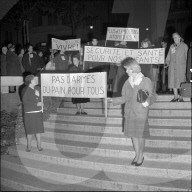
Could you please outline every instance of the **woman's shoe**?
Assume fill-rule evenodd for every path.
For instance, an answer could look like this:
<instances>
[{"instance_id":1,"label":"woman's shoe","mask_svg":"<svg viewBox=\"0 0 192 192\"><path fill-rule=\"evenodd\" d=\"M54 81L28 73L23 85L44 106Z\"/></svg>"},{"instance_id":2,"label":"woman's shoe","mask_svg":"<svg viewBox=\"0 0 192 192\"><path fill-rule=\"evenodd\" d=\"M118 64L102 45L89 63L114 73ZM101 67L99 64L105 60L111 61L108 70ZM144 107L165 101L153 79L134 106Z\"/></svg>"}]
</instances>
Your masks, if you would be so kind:
<instances>
[{"instance_id":1,"label":"woman's shoe","mask_svg":"<svg viewBox=\"0 0 192 192\"><path fill-rule=\"evenodd\" d=\"M141 163L138 163L136 162L135 166L141 166L143 164L144 158L144 156Z\"/></svg>"},{"instance_id":2,"label":"woman's shoe","mask_svg":"<svg viewBox=\"0 0 192 192\"><path fill-rule=\"evenodd\" d=\"M76 112L76 115L80 115L81 113L80 112Z\"/></svg>"},{"instance_id":3,"label":"woman's shoe","mask_svg":"<svg viewBox=\"0 0 192 192\"><path fill-rule=\"evenodd\" d=\"M179 99L175 99L175 98L170 101L172 102L177 102L178 100Z\"/></svg>"},{"instance_id":4,"label":"woman's shoe","mask_svg":"<svg viewBox=\"0 0 192 192\"><path fill-rule=\"evenodd\" d=\"M133 161L135 160L135 157L131 163L131 165L134 165L138 162Z\"/></svg>"},{"instance_id":5,"label":"woman's shoe","mask_svg":"<svg viewBox=\"0 0 192 192\"><path fill-rule=\"evenodd\" d=\"M87 113L85 112L81 112L82 115L87 115Z\"/></svg>"},{"instance_id":6,"label":"woman's shoe","mask_svg":"<svg viewBox=\"0 0 192 192\"><path fill-rule=\"evenodd\" d=\"M184 100L179 98L178 101L179 102L184 102Z\"/></svg>"},{"instance_id":7,"label":"woman's shoe","mask_svg":"<svg viewBox=\"0 0 192 192\"><path fill-rule=\"evenodd\" d=\"M27 152L31 152L31 148L28 148L27 146L26 151Z\"/></svg>"},{"instance_id":8,"label":"woman's shoe","mask_svg":"<svg viewBox=\"0 0 192 192\"><path fill-rule=\"evenodd\" d=\"M43 148L38 148L38 151L43 151Z\"/></svg>"}]
</instances>

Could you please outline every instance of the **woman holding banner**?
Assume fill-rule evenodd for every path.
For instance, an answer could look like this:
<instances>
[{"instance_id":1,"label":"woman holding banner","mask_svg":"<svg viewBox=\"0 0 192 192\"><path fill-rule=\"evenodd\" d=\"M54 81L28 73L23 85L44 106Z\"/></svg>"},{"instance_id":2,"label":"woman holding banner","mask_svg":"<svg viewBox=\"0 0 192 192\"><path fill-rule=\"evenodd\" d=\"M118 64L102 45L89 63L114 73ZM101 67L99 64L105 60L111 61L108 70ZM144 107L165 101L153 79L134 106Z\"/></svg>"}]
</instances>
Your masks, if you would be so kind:
<instances>
[{"instance_id":1,"label":"woman holding banner","mask_svg":"<svg viewBox=\"0 0 192 192\"><path fill-rule=\"evenodd\" d=\"M25 79L25 83L26 87L24 88L23 89L21 94L22 96L22 101L24 108L24 124L26 132L27 138L27 146L26 151L29 152L31 151L31 147L32 137L33 133L36 137L37 141L37 147L39 151L40 151L44 150L41 147L41 133L44 133L43 119L43 115L42 110L43 103L41 102L40 91L36 85L38 85L38 78L33 75L27 75Z\"/></svg>"},{"instance_id":2,"label":"woman holding banner","mask_svg":"<svg viewBox=\"0 0 192 192\"><path fill-rule=\"evenodd\" d=\"M90 99L88 98L72 98L72 103L75 104L76 104L77 108L76 116L77 115L87 115L87 114L84 110L84 103L86 103L90 101ZM69 72L72 73L70 72L78 73L82 73L84 72L83 67L83 65L80 65L80 56L78 55L74 55L72 59L72 63L69 67Z\"/></svg>"},{"instance_id":3,"label":"woman holding banner","mask_svg":"<svg viewBox=\"0 0 192 192\"><path fill-rule=\"evenodd\" d=\"M145 139L150 136L149 132L148 117L149 104L150 105L155 101L152 101L153 97L152 92L152 83L149 78L144 76L141 72L141 68L135 59L128 57L122 61L122 65L126 70L126 74L127 72L129 77L124 84L122 90L122 97L111 98L113 105L125 104L124 115L125 119L124 124L124 136L131 137L133 145L135 152L135 157L131 164L137 166L141 166L144 160L143 153L145 143Z\"/></svg>"}]
</instances>

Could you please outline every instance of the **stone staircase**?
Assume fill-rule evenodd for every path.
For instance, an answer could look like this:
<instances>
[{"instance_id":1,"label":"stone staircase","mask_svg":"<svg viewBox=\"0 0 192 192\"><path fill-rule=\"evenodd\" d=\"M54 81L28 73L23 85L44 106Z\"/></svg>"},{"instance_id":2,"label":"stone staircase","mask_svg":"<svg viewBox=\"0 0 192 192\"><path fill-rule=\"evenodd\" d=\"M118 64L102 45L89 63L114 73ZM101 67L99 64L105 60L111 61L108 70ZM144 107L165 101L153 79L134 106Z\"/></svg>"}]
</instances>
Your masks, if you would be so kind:
<instances>
[{"instance_id":1,"label":"stone staircase","mask_svg":"<svg viewBox=\"0 0 192 192\"><path fill-rule=\"evenodd\" d=\"M149 116L149 121L151 138L146 141L145 154L144 152L145 160L141 167L132 166L131 162L134 157L134 152L130 138L123 137L122 126L123 121L122 114L122 106L113 106L111 102L108 105L108 118L104 118L104 102L100 99L91 99L91 102L85 104L85 111L89 114L86 116L76 116L76 106L71 103L71 99L66 98L62 108L57 108L57 114L51 114L50 118L44 122L45 128L45 132L42 137L42 143L43 151L39 152L36 147L36 140L32 144L33 147L30 153L25 151L26 147L26 139L22 137L20 145L10 147L9 154L1 156L1 180L2 190L9 190L66 191L102 191L106 190L125 191L191 191L191 102L185 98L185 103L173 103L169 102L173 96L169 95L159 96L157 102L150 107Z\"/></svg>"}]
</instances>

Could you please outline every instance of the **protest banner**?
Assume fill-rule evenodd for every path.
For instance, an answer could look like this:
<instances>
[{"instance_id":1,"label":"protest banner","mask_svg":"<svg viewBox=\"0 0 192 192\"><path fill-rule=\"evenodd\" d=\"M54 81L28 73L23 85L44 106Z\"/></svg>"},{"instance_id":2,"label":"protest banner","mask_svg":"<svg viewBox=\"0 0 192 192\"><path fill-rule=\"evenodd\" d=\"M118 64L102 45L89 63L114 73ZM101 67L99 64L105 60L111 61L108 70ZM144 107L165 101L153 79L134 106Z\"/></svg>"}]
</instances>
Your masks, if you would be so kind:
<instances>
[{"instance_id":1,"label":"protest banner","mask_svg":"<svg viewBox=\"0 0 192 192\"><path fill-rule=\"evenodd\" d=\"M137 28L122 28L112 27L108 27L107 29L107 33L106 40L115 41L131 41L135 42L134 41L138 42L139 40L139 29Z\"/></svg>"},{"instance_id":2,"label":"protest banner","mask_svg":"<svg viewBox=\"0 0 192 192\"><path fill-rule=\"evenodd\" d=\"M164 48L150 49L129 49L115 48L105 47L89 46L85 46L84 55L84 61L97 62L117 63L119 63L124 59L127 57L131 57L135 59L138 63L143 64L164 64L164 60L165 50Z\"/></svg>"},{"instance_id":3,"label":"protest banner","mask_svg":"<svg viewBox=\"0 0 192 192\"><path fill-rule=\"evenodd\" d=\"M41 76L41 93L42 97L45 96L56 97L60 97L81 98L105 98L105 114L107 117L107 77L106 72L101 72L99 73L69 73L65 74L57 73L42 73Z\"/></svg>"},{"instance_id":4,"label":"protest banner","mask_svg":"<svg viewBox=\"0 0 192 192\"><path fill-rule=\"evenodd\" d=\"M79 51L80 49L81 44L81 40L79 39L75 39L63 40L55 39L57 38L52 38L52 49L67 51Z\"/></svg>"}]
</instances>

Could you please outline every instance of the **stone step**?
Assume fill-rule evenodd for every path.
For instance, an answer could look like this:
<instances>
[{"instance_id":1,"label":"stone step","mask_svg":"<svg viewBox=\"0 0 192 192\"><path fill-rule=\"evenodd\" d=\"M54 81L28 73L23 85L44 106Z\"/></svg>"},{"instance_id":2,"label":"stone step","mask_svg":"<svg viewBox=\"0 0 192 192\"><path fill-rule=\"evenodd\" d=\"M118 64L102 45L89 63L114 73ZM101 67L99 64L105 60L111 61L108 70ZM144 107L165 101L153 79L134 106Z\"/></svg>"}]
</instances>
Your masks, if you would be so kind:
<instances>
[{"instance_id":1,"label":"stone step","mask_svg":"<svg viewBox=\"0 0 192 192\"><path fill-rule=\"evenodd\" d=\"M158 95L157 100L157 102L166 101L171 101L173 99L174 95L172 94L170 95ZM100 99L97 98L90 98L90 101L101 101L105 100L103 99L98 98ZM63 98L64 101L71 101L71 98ZM190 101L190 98L184 98L184 101Z\"/></svg>"},{"instance_id":2,"label":"stone step","mask_svg":"<svg viewBox=\"0 0 192 192\"><path fill-rule=\"evenodd\" d=\"M185 110L179 109L173 110L159 109L161 110L156 109L153 109L149 110L149 116L151 117L155 116L153 117L191 117L191 110ZM104 115L106 110L102 109L87 108L86 111L89 115ZM71 108L68 107L64 108L58 108L57 111L58 113L69 114L74 114L78 111L77 110L76 108ZM122 116L122 109L108 109L108 116Z\"/></svg>"},{"instance_id":3,"label":"stone step","mask_svg":"<svg viewBox=\"0 0 192 192\"><path fill-rule=\"evenodd\" d=\"M58 191L63 184L64 191L67 186L69 190L71 185L76 189L76 185L86 186L103 190L128 191L144 191L169 190L173 191L190 190L190 183L189 176L184 178L180 175L178 175L177 182L175 182L175 178L176 177L172 178L172 171L165 173L166 179L165 177L161 178L158 177L142 176L138 173L144 172L135 167L134 168L126 166L123 169L123 174L119 168L117 173L109 171L107 171L107 167L111 170L111 166L106 167L104 163L102 168L102 163L97 162L93 164L93 163L86 161L82 161L79 164L79 161L71 159L67 159L62 157L57 157L53 159L49 154L44 156L40 154L30 153L19 151L19 160L17 161L9 155L7 158L3 159L1 165L6 173L2 176L7 177L12 177L9 179L15 180L13 175L17 174L17 179L21 175L26 177L19 180L25 181L32 183L36 186L43 186L44 190L50 189L54 191ZM81 186L78 189L84 191ZM178 185L178 180L181 185ZM90 169L91 166L94 169ZM78 166L81 163L80 167ZM137 175L133 174L137 173Z\"/></svg>"},{"instance_id":4,"label":"stone step","mask_svg":"<svg viewBox=\"0 0 192 192\"><path fill-rule=\"evenodd\" d=\"M18 155L20 160L25 167L29 160L33 160L44 163L51 163L53 166L60 165L72 168L71 173L76 170L73 168L79 168L87 171L90 170L98 171L102 170L107 173L108 172L121 173L126 174L148 176L161 177L169 179L176 179L185 178L186 180L190 179L187 177L191 175L191 165L183 163L173 163L168 164L167 162L158 162L145 160L141 167L136 167L131 165L131 159L124 158L120 158L102 157L95 155L90 155L83 158L74 158L74 153L61 153L61 151L52 150L48 149L45 150L40 153L34 150L30 153L25 151L26 146L19 145L15 150L10 151L10 155ZM48 167L37 165L42 169ZM28 159L22 162L22 158ZM13 157L11 161L15 162ZM10 161L10 158L5 159ZM82 173L78 173L81 175ZM54 158L53 160L52 155ZM1 160L4 161L4 159Z\"/></svg>"},{"instance_id":5,"label":"stone step","mask_svg":"<svg viewBox=\"0 0 192 192\"><path fill-rule=\"evenodd\" d=\"M82 132L74 134L74 132L69 133L65 133L65 131L58 131L46 130L46 131L43 135L43 137L46 137L50 138L68 140L73 141L84 142L102 144L124 145L128 146L132 146L132 143L130 138L126 138L123 134L115 135L109 134L99 135L94 135L90 133L89 134L85 134ZM151 139L146 139L146 146L149 147L173 148L177 148L182 149L180 148L186 149L190 149L191 147L191 138L181 137L169 137L153 136L149 138Z\"/></svg>"},{"instance_id":6,"label":"stone step","mask_svg":"<svg viewBox=\"0 0 192 192\"><path fill-rule=\"evenodd\" d=\"M154 103L154 104L150 106L150 109L186 109L184 110L189 109L191 109L191 102L158 102ZM88 108L93 108L97 109L98 108L103 108L104 110L105 106L104 102L100 101L98 101L92 102L94 101L86 103L84 105L85 109ZM63 102L62 106L65 108L66 107L76 108L76 105L69 101L65 101L67 102ZM120 105L112 106L114 105L110 102L108 102L108 108L113 109L121 109L122 107L122 105Z\"/></svg>"},{"instance_id":7,"label":"stone step","mask_svg":"<svg viewBox=\"0 0 192 192\"><path fill-rule=\"evenodd\" d=\"M10 183L9 185L8 183L12 182L9 180L7 180L3 178L1 178L1 191L16 191L16 188L10 188ZM7 187L8 185L9 187ZM4 187L4 185L5 185L5 186ZM6 185L7 185L7 186L6 187Z\"/></svg>"},{"instance_id":8,"label":"stone step","mask_svg":"<svg viewBox=\"0 0 192 192\"><path fill-rule=\"evenodd\" d=\"M105 144L100 144L98 145L94 143L75 142L61 139L47 138L43 137L42 140L42 145L44 149L52 150L56 151L59 150L62 154L69 153L73 153L75 154L75 158L82 158L89 155L94 155L104 157L125 158L126 158L130 160L134 159L135 153L132 146L119 145ZM145 147L145 153L144 151L145 159L149 161L175 163L185 163L191 164L191 153L190 149L183 149L165 148L161 148ZM26 146L26 139L22 138L20 142L21 144ZM32 145L34 147L36 147L36 144L33 140Z\"/></svg>"},{"instance_id":9,"label":"stone step","mask_svg":"<svg viewBox=\"0 0 192 192\"><path fill-rule=\"evenodd\" d=\"M49 120L61 121L78 122L85 122L96 123L98 122L103 124L104 122L106 125L110 125L112 124L117 125L121 125L122 127L123 118L121 117L109 117L105 118L105 117L100 115L96 116L92 115L76 115L62 114L59 113L55 114L50 114ZM153 118L155 117L147 119L149 120L149 125L153 125L158 126L156 125L163 126L190 126L191 128L191 118L169 118Z\"/></svg>"},{"instance_id":10,"label":"stone step","mask_svg":"<svg viewBox=\"0 0 192 192\"><path fill-rule=\"evenodd\" d=\"M11 169L11 163L9 163L9 167L8 168L8 163L6 167L1 167L1 185L8 186L12 188L12 190L17 191L15 190L22 191L98 191L101 189L97 188L89 187L78 184L73 184L73 185L66 183L60 183L56 181L53 182L53 180L49 179L42 178L38 175L36 176L23 170L21 170L25 168L21 165L19 168L19 164L15 164L20 170L15 169Z\"/></svg>"},{"instance_id":11,"label":"stone step","mask_svg":"<svg viewBox=\"0 0 192 192\"><path fill-rule=\"evenodd\" d=\"M101 133L101 134L105 132L106 133L118 134L122 134L122 128L121 126L117 127L113 127L107 126L108 127L103 126L99 126L92 124L93 125L82 123L81 125L78 121L78 123L68 122L62 121L64 122L56 121L46 121L45 120L44 125L47 129L58 129L70 131L90 132L97 133ZM190 137L191 133L191 129L185 129L181 128L179 129L175 129L175 127L149 127L151 136L158 136L177 137Z\"/></svg>"}]
</instances>

